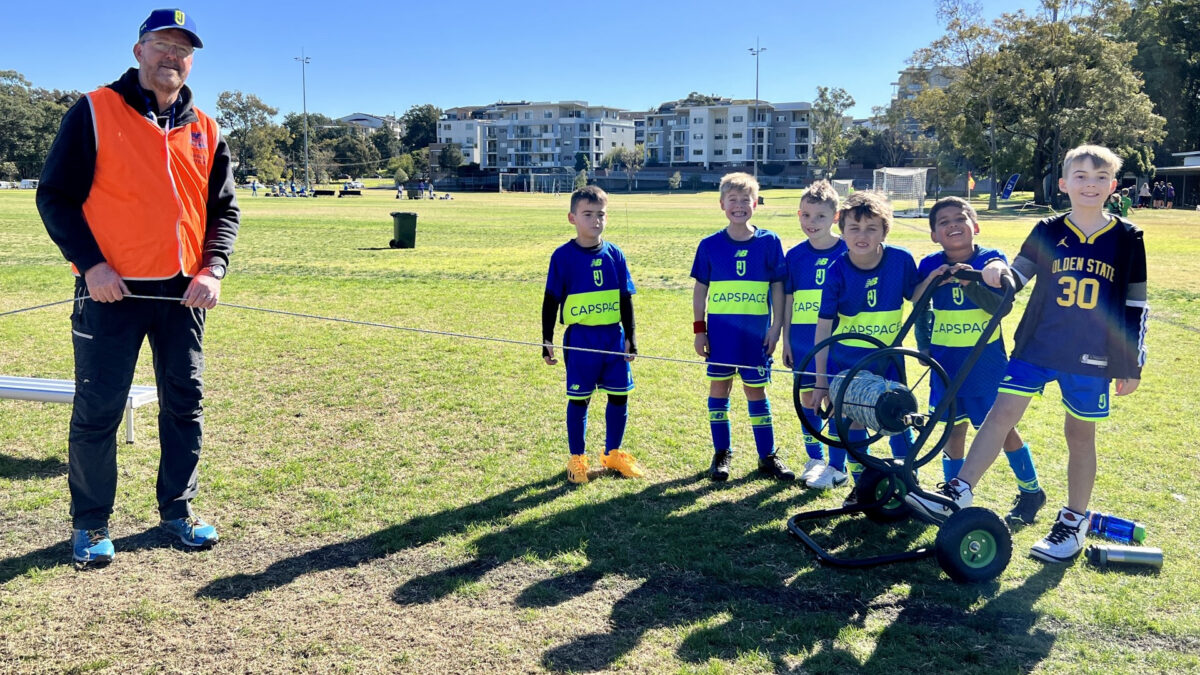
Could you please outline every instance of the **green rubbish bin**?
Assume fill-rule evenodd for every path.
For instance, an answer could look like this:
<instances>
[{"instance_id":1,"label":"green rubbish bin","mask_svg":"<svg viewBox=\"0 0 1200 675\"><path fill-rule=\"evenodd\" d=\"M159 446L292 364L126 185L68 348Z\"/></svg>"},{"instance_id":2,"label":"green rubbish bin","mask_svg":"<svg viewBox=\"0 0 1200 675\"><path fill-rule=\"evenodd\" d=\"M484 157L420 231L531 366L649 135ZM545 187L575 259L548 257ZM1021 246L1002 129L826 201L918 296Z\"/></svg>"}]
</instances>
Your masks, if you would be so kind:
<instances>
[{"instance_id":1,"label":"green rubbish bin","mask_svg":"<svg viewBox=\"0 0 1200 675\"><path fill-rule=\"evenodd\" d=\"M390 248L415 248L417 217L417 213L411 212L391 212L394 223L394 237L389 243Z\"/></svg>"},{"instance_id":2,"label":"green rubbish bin","mask_svg":"<svg viewBox=\"0 0 1200 675\"><path fill-rule=\"evenodd\" d=\"M408 199L412 200L421 198L421 191L417 188L413 188L411 187L406 189L406 195Z\"/></svg>"}]
</instances>

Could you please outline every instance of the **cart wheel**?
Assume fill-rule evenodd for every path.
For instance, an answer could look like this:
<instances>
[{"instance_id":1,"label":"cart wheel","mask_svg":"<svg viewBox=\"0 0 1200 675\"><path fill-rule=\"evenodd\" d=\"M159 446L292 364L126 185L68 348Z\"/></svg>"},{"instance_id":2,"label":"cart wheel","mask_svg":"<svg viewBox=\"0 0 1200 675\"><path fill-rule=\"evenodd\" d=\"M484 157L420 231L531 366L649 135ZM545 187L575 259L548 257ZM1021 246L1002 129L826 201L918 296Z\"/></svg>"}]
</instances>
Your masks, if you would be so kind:
<instances>
[{"instance_id":1,"label":"cart wheel","mask_svg":"<svg viewBox=\"0 0 1200 675\"><path fill-rule=\"evenodd\" d=\"M399 242L394 239L389 241L389 247L395 249L395 248L399 248Z\"/></svg>"},{"instance_id":2,"label":"cart wheel","mask_svg":"<svg viewBox=\"0 0 1200 675\"><path fill-rule=\"evenodd\" d=\"M935 550L938 563L951 579L958 582L980 582L994 579L1005 569L1011 558L1012 545L1010 532L998 516L984 508L970 507L951 515L941 527L936 537Z\"/></svg>"},{"instance_id":3,"label":"cart wheel","mask_svg":"<svg viewBox=\"0 0 1200 675\"><path fill-rule=\"evenodd\" d=\"M884 524L900 521L909 517L912 509L903 499L908 490L898 475L888 474L867 466L857 482L858 498L861 503L871 503L890 497L885 503L880 506L869 508L864 511L865 515L874 522Z\"/></svg>"}]
</instances>

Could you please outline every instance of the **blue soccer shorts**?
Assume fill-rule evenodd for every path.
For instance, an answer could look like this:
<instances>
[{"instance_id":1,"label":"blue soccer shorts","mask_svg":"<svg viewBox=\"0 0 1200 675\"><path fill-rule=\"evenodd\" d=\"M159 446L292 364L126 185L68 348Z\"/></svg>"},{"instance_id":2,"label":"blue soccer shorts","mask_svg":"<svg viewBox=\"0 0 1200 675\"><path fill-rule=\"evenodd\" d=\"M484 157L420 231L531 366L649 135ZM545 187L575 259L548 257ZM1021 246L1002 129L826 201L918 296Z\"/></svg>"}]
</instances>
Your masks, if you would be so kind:
<instances>
[{"instance_id":1,"label":"blue soccer shorts","mask_svg":"<svg viewBox=\"0 0 1200 675\"><path fill-rule=\"evenodd\" d=\"M611 353L599 353L569 349L564 349L564 358L566 373L566 394L569 399L588 399L598 390L611 394L628 394L634 387L630 364L622 355ZM624 353L624 335L621 331L618 338L588 339L585 333L571 328L564 337L564 346L577 347Z\"/></svg>"},{"instance_id":2,"label":"blue soccer shorts","mask_svg":"<svg viewBox=\"0 0 1200 675\"><path fill-rule=\"evenodd\" d=\"M1061 391L1063 405L1069 414L1081 420L1092 421L1106 419L1109 415L1109 392L1111 380L1107 378L1074 374L1042 367L1017 359L1011 359L998 391L1026 397L1042 396L1046 382L1057 381Z\"/></svg>"}]
</instances>

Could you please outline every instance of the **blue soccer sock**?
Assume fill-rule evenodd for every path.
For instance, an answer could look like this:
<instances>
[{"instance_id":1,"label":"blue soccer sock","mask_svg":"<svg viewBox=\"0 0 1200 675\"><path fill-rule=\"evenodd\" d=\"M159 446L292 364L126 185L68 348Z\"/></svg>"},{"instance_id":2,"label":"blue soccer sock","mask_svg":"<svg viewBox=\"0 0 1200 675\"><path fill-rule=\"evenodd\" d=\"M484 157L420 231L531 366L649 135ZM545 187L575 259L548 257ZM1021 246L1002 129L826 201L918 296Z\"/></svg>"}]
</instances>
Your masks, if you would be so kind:
<instances>
[{"instance_id":1,"label":"blue soccer sock","mask_svg":"<svg viewBox=\"0 0 1200 675\"><path fill-rule=\"evenodd\" d=\"M911 429L906 428L903 432L889 437L889 444L894 458L906 458L912 446L914 439Z\"/></svg>"},{"instance_id":2,"label":"blue soccer sock","mask_svg":"<svg viewBox=\"0 0 1200 675\"><path fill-rule=\"evenodd\" d=\"M747 401L748 412L757 451L760 458L765 458L775 452L775 446L772 416L769 399Z\"/></svg>"},{"instance_id":3,"label":"blue soccer sock","mask_svg":"<svg viewBox=\"0 0 1200 675\"><path fill-rule=\"evenodd\" d=\"M961 470L966 458L953 459L944 453L942 455L942 465L945 482L948 482L955 478Z\"/></svg>"},{"instance_id":4,"label":"blue soccer sock","mask_svg":"<svg viewBox=\"0 0 1200 675\"><path fill-rule=\"evenodd\" d=\"M1037 474L1028 443L1025 443L1022 447L1012 451L1008 451L1004 453L1017 481L1020 491L1032 493L1040 490Z\"/></svg>"},{"instance_id":5,"label":"blue soccer sock","mask_svg":"<svg viewBox=\"0 0 1200 675\"><path fill-rule=\"evenodd\" d=\"M581 405L576 399L568 402L566 415L569 452L574 455L582 455L586 452L585 440L588 417L588 400L583 400Z\"/></svg>"},{"instance_id":6,"label":"blue soccer sock","mask_svg":"<svg viewBox=\"0 0 1200 675\"><path fill-rule=\"evenodd\" d=\"M827 430L826 434L830 440L837 442L828 446L829 457L828 462L829 466L839 471L846 472L847 451L840 444L840 438L836 429L836 424L831 420Z\"/></svg>"},{"instance_id":7,"label":"blue soccer sock","mask_svg":"<svg viewBox=\"0 0 1200 675\"><path fill-rule=\"evenodd\" d=\"M849 456L846 462L847 469L851 474L855 483L857 483L863 471L863 465L854 460L853 456ZM850 429L848 441L852 445L856 446L866 440L869 435L867 429ZM860 447L863 454L870 454L870 447L865 445Z\"/></svg>"},{"instance_id":8,"label":"blue soccer sock","mask_svg":"<svg viewBox=\"0 0 1200 675\"><path fill-rule=\"evenodd\" d=\"M621 448L628 418L628 407L625 396L621 396L619 404L613 402L613 397L609 398L606 408L606 442L605 452Z\"/></svg>"},{"instance_id":9,"label":"blue soccer sock","mask_svg":"<svg viewBox=\"0 0 1200 675\"><path fill-rule=\"evenodd\" d=\"M708 402L709 418L712 440L715 451L731 450L731 434L729 417L730 405L730 398L719 398L709 397Z\"/></svg>"},{"instance_id":10,"label":"blue soccer sock","mask_svg":"<svg viewBox=\"0 0 1200 675\"><path fill-rule=\"evenodd\" d=\"M805 430L803 438L807 455L810 459L823 460L823 456L821 444L817 439ZM812 408L802 408L802 412L809 425L816 429L820 429L822 422L820 418Z\"/></svg>"}]
</instances>

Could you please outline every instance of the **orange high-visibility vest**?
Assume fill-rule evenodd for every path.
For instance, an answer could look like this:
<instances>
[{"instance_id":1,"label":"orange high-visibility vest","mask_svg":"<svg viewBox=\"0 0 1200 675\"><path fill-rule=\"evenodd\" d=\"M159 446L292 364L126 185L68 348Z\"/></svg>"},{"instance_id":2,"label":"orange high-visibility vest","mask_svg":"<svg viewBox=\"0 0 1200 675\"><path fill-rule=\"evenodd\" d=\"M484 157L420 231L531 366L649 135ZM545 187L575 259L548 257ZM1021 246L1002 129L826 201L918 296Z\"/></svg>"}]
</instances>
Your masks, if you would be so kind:
<instances>
[{"instance_id":1,"label":"orange high-visibility vest","mask_svg":"<svg viewBox=\"0 0 1200 675\"><path fill-rule=\"evenodd\" d=\"M92 186L83 207L84 216L108 264L124 279L169 279L181 273L193 277L201 268L206 225L209 178L219 132L217 123L196 108L197 121L165 131L126 103L118 92L104 87L86 95L91 107L97 146L95 171Z\"/></svg>"}]
</instances>

